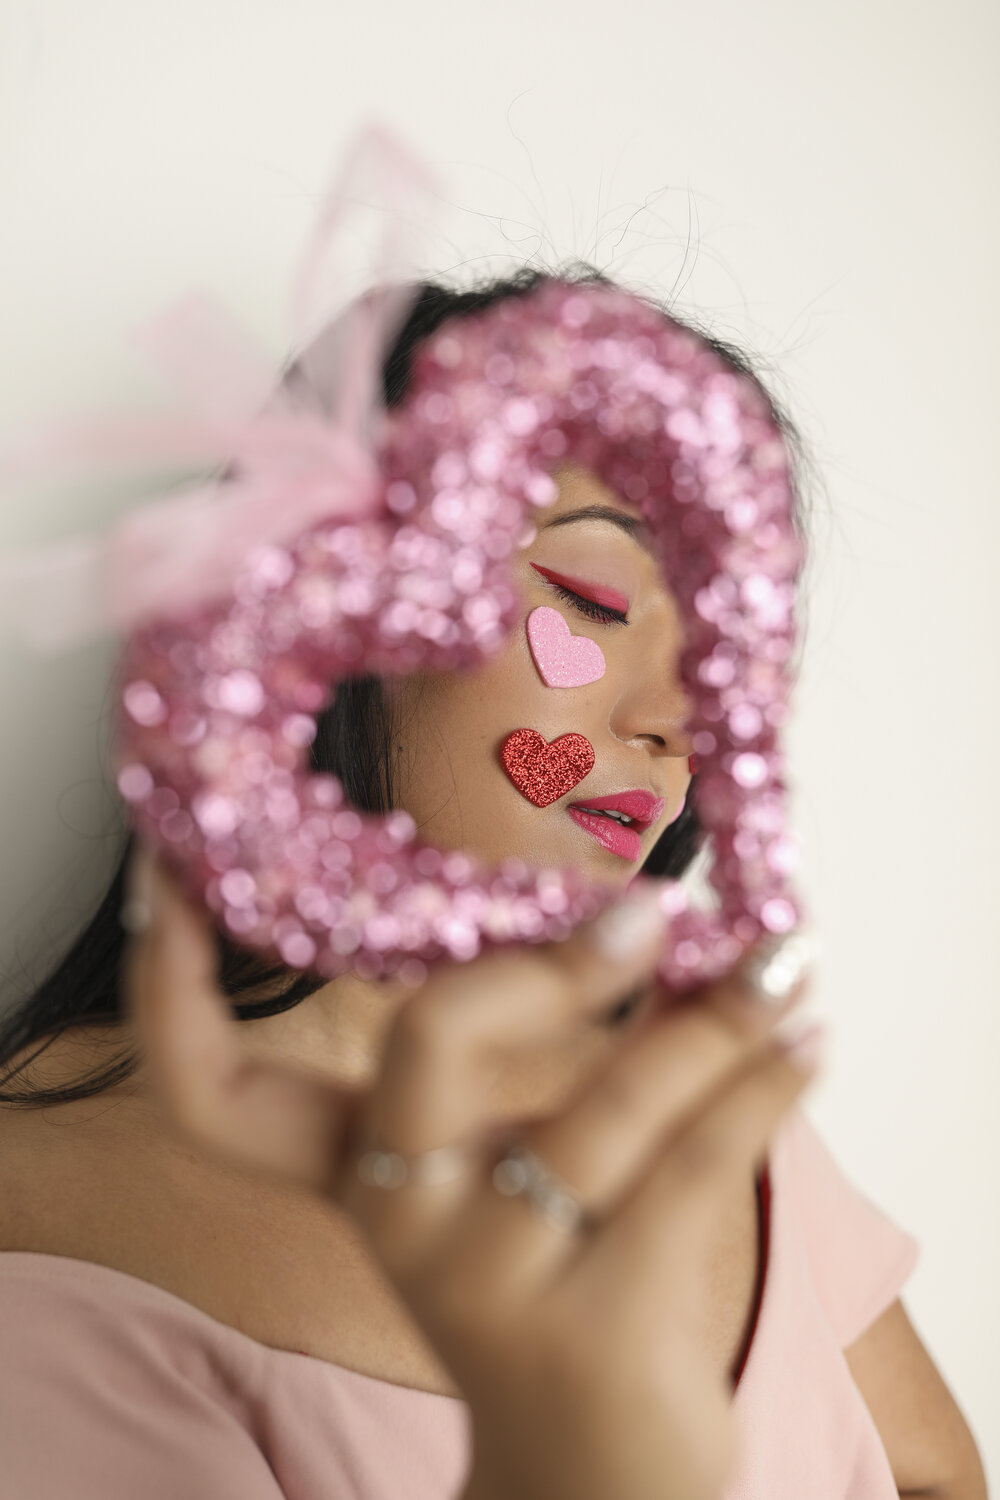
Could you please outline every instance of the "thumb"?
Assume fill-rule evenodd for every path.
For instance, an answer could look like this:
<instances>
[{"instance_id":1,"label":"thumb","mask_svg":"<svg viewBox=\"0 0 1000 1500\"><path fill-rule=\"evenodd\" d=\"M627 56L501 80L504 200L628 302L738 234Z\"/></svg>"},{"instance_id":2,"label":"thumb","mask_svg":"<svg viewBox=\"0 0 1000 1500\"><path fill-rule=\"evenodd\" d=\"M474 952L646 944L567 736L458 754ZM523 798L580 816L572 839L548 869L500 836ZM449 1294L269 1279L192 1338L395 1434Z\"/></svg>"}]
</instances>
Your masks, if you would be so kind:
<instances>
[{"instance_id":1,"label":"thumb","mask_svg":"<svg viewBox=\"0 0 1000 1500\"><path fill-rule=\"evenodd\" d=\"M131 876L132 900L148 909L149 922L133 939L124 966L126 1002L141 1050L151 1093L168 1127L188 1145L218 1162L272 1182L300 1186L330 1197L337 1174L337 1159L349 1107L349 1094L319 1073L252 1051L216 978L217 961L208 915L199 913L147 849L140 849Z\"/></svg>"}]
</instances>

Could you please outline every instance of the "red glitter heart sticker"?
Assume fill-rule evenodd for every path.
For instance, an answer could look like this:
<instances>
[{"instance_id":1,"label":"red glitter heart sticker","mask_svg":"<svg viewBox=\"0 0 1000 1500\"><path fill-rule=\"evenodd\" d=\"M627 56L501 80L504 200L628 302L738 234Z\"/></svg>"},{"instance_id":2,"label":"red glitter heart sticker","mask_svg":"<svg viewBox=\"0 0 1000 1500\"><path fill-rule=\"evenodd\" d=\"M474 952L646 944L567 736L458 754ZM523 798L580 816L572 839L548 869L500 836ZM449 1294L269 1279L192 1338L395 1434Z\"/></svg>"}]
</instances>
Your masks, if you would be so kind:
<instances>
[{"instance_id":1,"label":"red glitter heart sticker","mask_svg":"<svg viewBox=\"0 0 1000 1500\"><path fill-rule=\"evenodd\" d=\"M501 746L500 755L505 772L522 796L539 808L547 806L575 787L590 773L595 761L595 752L586 737L578 733L566 733L549 742L533 729L521 728L508 735Z\"/></svg>"}]
</instances>

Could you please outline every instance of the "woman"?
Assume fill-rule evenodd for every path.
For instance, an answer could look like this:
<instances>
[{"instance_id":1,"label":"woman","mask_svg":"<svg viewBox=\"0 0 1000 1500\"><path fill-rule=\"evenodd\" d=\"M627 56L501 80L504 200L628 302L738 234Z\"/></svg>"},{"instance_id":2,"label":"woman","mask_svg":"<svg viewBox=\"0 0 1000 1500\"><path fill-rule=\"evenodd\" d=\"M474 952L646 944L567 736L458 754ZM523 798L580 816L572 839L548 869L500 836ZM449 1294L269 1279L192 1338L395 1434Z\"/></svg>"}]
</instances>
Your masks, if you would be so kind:
<instances>
[{"instance_id":1,"label":"woman","mask_svg":"<svg viewBox=\"0 0 1000 1500\"><path fill-rule=\"evenodd\" d=\"M918 1246L847 1183L796 1106L816 1064L780 1046L775 1029L805 987L766 951L689 1004L667 1007L653 980L662 919L638 889L564 943L435 966L422 988L288 973L229 945L147 859L136 865L129 946L119 923L129 849L98 914L51 977L6 1023L0 1281L6 1336L0 1434L11 1493L224 1497L466 1497L475 1500L754 1496L871 1497L924 1491L969 1497L985 1493L974 1442L897 1301ZM700 847L678 661L681 624L632 506L570 461L555 472L559 492L515 566L526 609L557 605L576 635L599 642L607 670L573 697L574 724L596 750L586 805L569 793L540 810L519 795L496 762L495 745L518 723L555 735L566 727L519 631L487 666L466 675L422 673L395 684L361 680L341 686L312 747L313 767L336 773L359 808L405 807L428 841L495 860L574 865L625 890L637 873L681 875ZM412 350L443 321L533 289L529 272L471 294L425 287L384 368L387 402L404 399ZM323 399L295 367L285 378L304 400ZM750 372L735 350L708 340L736 368Z\"/></svg>"}]
</instances>

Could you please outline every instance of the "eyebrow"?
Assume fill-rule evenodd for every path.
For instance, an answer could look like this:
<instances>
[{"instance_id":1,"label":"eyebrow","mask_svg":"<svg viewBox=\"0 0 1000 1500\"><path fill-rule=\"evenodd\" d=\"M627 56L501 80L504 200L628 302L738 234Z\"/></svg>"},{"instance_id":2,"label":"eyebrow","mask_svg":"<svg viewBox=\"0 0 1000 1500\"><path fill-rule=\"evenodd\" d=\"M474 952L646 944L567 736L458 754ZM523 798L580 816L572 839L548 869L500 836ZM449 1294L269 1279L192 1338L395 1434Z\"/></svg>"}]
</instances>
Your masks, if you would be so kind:
<instances>
[{"instance_id":1,"label":"eyebrow","mask_svg":"<svg viewBox=\"0 0 1000 1500\"><path fill-rule=\"evenodd\" d=\"M646 529L642 521L611 506L593 503L556 516L543 524L543 529L570 524L583 520L602 520L614 525L645 550L650 550L646 537Z\"/></svg>"}]
</instances>

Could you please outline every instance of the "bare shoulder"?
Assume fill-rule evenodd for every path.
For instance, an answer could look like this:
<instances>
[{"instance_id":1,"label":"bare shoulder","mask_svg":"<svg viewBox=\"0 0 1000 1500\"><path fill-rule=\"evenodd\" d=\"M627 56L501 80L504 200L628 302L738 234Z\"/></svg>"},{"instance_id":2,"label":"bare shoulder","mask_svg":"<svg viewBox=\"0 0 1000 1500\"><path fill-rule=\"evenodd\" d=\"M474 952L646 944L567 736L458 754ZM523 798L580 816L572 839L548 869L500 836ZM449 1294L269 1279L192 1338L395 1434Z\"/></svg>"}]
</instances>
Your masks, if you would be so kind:
<instances>
[{"instance_id":1,"label":"bare shoulder","mask_svg":"<svg viewBox=\"0 0 1000 1500\"><path fill-rule=\"evenodd\" d=\"M108 1267L161 1287L216 1320L271 1348L300 1352L398 1383L451 1393L434 1362L407 1325L350 1222L332 1207L294 1190L263 1185L187 1149L162 1128L141 1087L129 1082L82 1101L29 1109L0 1104L0 1250L70 1257ZM53 1087L61 1066L69 1077L79 1076L66 1055L53 1054L46 1065L45 1085Z\"/></svg>"},{"instance_id":2,"label":"bare shoulder","mask_svg":"<svg viewBox=\"0 0 1000 1500\"><path fill-rule=\"evenodd\" d=\"M136 1248L144 1215L158 1198L166 1200L179 1165L154 1127L140 1084L127 1080L90 1098L40 1106L0 1103L0 1250L60 1254L98 1261L127 1270L129 1250ZM23 1081L34 1087L59 1088L76 1081L97 1056L84 1040L62 1037L26 1073Z\"/></svg>"},{"instance_id":3,"label":"bare shoulder","mask_svg":"<svg viewBox=\"0 0 1000 1500\"><path fill-rule=\"evenodd\" d=\"M213 1312L223 1304L212 1298L211 1224L217 1244L221 1242L220 1226L231 1220L235 1230L240 1207L251 1200L248 1183L186 1148L163 1128L140 1073L91 1097L38 1107L0 1103L0 1250L62 1255L103 1264L154 1282ZM25 1083L53 1090L70 1084L121 1053L121 1033L112 1052L111 1039L90 1033L60 1037L27 1072Z\"/></svg>"},{"instance_id":4,"label":"bare shoulder","mask_svg":"<svg viewBox=\"0 0 1000 1500\"><path fill-rule=\"evenodd\" d=\"M898 1297L859 1338L845 1350L845 1360L879 1431L899 1493L914 1492L962 1497L966 1500L987 1500L986 1478L974 1436L955 1397L911 1321L903 1301Z\"/></svg>"}]
</instances>

